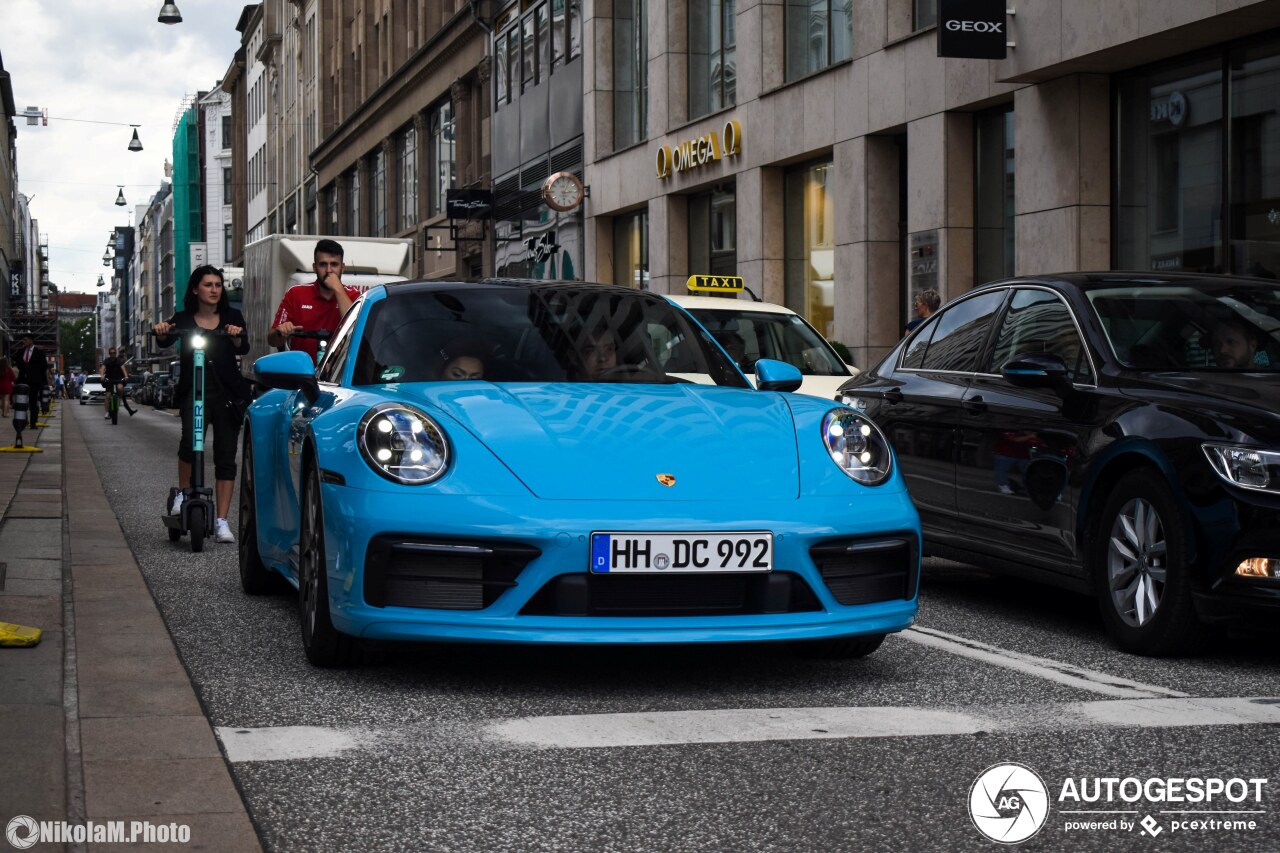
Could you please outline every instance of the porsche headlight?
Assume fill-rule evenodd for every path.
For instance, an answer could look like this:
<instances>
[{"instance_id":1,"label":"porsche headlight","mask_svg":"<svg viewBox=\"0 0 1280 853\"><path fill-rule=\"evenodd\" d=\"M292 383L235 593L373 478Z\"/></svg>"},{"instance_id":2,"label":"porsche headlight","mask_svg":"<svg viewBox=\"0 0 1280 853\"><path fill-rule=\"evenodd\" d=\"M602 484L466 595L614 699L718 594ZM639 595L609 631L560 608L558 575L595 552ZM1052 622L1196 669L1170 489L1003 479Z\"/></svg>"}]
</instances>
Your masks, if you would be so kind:
<instances>
[{"instance_id":1,"label":"porsche headlight","mask_svg":"<svg viewBox=\"0 0 1280 853\"><path fill-rule=\"evenodd\" d=\"M826 413L822 423L822 438L832 459L846 474L859 483L870 486L880 485L889 478L892 467L892 456L889 443L876 425L863 414L848 408L839 408Z\"/></svg>"},{"instance_id":2,"label":"porsche headlight","mask_svg":"<svg viewBox=\"0 0 1280 853\"><path fill-rule=\"evenodd\" d=\"M358 443L362 456L373 469L386 478L402 484L415 485L433 482L444 474L450 462L450 449L446 436L437 423L424 413L412 408L398 404L382 404L370 410L362 419L358 428Z\"/></svg>"},{"instance_id":3,"label":"porsche headlight","mask_svg":"<svg viewBox=\"0 0 1280 853\"><path fill-rule=\"evenodd\" d=\"M1203 444L1203 449L1215 471L1221 478L1235 485L1249 489L1269 491L1280 491L1280 453L1252 448L1213 444Z\"/></svg>"}]
</instances>

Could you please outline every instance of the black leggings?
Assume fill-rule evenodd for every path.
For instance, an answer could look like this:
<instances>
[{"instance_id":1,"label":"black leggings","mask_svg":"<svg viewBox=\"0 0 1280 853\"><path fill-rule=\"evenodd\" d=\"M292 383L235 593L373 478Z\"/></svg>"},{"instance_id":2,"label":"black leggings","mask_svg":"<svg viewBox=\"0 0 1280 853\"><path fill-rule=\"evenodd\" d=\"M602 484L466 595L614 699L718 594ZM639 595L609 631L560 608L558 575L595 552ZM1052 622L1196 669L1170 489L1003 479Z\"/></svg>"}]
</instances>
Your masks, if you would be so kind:
<instances>
[{"instance_id":1,"label":"black leggings","mask_svg":"<svg viewBox=\"0 0 1280 853\"><path fill-rule=\"evenodd\" d=\"M220 387L211 382L206 385L204 404L204 417L206 437L211 426L214 432L213 442L215 480L234 480L236 475L236 463L237 441L240 423L233 409L226 404L226 398ZM191 448L193 431L192 424L191 395L188 395L181 403L182 431L178 453L180 461L194 463L194 454Z\"/></svg>"}]
</instances>

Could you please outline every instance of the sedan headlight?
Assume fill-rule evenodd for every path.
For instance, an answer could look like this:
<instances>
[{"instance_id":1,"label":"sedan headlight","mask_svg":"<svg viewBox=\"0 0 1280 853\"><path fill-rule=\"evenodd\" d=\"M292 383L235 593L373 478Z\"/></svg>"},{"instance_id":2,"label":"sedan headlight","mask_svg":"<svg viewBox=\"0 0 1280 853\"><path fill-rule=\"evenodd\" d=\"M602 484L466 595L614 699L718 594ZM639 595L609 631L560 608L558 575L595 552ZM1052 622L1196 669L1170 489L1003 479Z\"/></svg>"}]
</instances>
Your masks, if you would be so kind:
<instances>
[{"instance_id":1,"label":"sedan headlight","mask_svg":"<svg viewBox=\"0 0 1280 853\"><path fill-rule=\"evenodd\" d=\"M1231 484L1250 489L1268 491L1280 491L1280 453L1253 448L1205 443L1202 447L1216 473Z\"/></svg>"},{"instance_id":2,"label":"sedan headlight","mask_svg":"<svg viewBox=\"0 0 1280 853\"><path fill-rule=\"evenodd\" d=\"M863 414L848 408L839 408L826 413L822 423L822 438L834 462L852 479L867 486L879 485L889 478L892 467L892 456L889 443L876 425Z\"/></svg>"},{"instance_id":3,"label":"sedan headlight","mask_svg":"<svg viewBox=\"0 0 1280 853\"><path fill-rule=\"evenodd\" d=\"M381 475L395 482L410 485L426 484L434 481L445 473L450 462L450 449L446 436L437 423L423 412L400 404L387 403L374 407L362 419L358 428L358 444L362 455L370 466Z\"/></svg>"}]
</instances>

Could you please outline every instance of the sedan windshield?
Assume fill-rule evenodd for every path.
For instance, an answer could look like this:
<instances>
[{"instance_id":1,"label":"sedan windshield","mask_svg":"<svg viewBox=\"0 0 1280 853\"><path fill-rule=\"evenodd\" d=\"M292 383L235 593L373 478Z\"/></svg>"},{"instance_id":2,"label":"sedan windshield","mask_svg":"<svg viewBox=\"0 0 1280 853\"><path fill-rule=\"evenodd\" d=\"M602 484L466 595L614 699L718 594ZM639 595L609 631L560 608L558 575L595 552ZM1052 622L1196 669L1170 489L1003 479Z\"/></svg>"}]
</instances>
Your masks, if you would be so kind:
<instances>
[{"instance_id":1,"label":"sedan windshield","mask_svg":"<svg viewBox=\"0 0 1280 853\"><path fill-rule=\"evenodd\" d=\"M818 332L797 315L775 312L695 308L689 311L720 343L746 374L754 372L755 362L762 358L785 361L798 368L806 376L849 376L849 370Z\"/></svg>"},{"instance_id":2,"label":"sedan windshield","mask_svg":"<svg viewBox=\"0 0 1280 853\"><path fill-rule=\"evenodd\" d=\"M353 380L356 385L425 381L672 383L683 382L749 387L704 331L659 296L602 286L555 284L537 286L461 285L440 290L410 285L388 287L386 298L372 305L359 346Z\"/></svg>"},{"instance_id":3,"label":"sedan windshield","mask_svg":"<svg viewBox=\"0 0 1280 853\"><path fill-rule=\"evenodd\" d=\"M1116 358L1126 366L1142 369L1280 371L1280 287L1246 282L1193 282L1156 286L1110 287L1088 291L1088 298L1100 320Z\"/></svg>"}]
</instances>

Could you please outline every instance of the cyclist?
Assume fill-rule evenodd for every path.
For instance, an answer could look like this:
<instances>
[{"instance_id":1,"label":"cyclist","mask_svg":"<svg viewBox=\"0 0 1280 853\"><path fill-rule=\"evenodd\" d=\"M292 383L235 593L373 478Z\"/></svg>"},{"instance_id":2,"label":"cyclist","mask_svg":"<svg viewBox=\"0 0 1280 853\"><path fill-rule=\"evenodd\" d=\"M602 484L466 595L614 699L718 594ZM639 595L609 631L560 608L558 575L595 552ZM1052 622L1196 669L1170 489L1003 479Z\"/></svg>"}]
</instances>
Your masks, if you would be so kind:
<instances>
[{"instance_id":1,"label":"cyclist","mask_svg":"<svg viewBox=\"0 0 1280 853\"><path fill-rule=\"evenodd\" d=\"M120 401L124 406L131 417L136 412L130 406L124 394L124 383L128 378L128 374L125 360L117 355L116 347L110 347L107 356L99 367L99 372L103 379L103 383L108 392L104 396L104 419L110 419L111 396L113 392L119 395Z\"/></svg>"},{"instance_id":2,"label":"cyclist","mask_svg":"<svg viewBox=\"0 0 1280 853\"><path fill-rule=\"evenodd\" d=\"M220 269L206 264L192 271L181 311L153 327L158 347L170 346L176 337L169 332L193 329L224 330L228 336L210 337L205 345L206 357L204 383L205 427L212 426L215 475L215 541L234 544L235 538L227 522L236 471L237 436L241 425L235 403L250 399L248 383L240 372L235 356L249 352L250 344L243 314L229 304ZM192 411L193 361L190 346L183 342L180 375L174 398L182 417L182 432L178 452L179 488L191 487L193 415ZM172 514L179 513L185 494L178 490L170 510Z\"/></svg>"}]
</instances>

